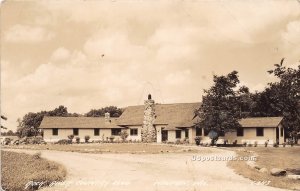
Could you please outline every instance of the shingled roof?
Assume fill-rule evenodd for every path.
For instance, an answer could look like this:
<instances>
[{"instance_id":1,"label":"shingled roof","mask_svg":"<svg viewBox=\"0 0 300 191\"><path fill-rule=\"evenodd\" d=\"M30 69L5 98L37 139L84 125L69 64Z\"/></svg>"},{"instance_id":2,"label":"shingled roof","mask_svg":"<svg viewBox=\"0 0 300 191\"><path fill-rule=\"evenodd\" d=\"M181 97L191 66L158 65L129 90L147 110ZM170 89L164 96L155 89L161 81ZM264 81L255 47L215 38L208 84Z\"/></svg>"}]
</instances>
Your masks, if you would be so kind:
<instances>
[{"instance_id":1,"label":"shingled roof","mask_svg":"<svg viewBox=\"0 0 300 191\"><path fill-rule=\"evenodd\" d=\"M251 118L245 118L241 119L239 123L240 123L242 127L277 127L280 123L282 121L283 117L255 117Z\"/></svg>"},{"instance_id":2,"label":"shingled roof","mask_svg":"<svg viewBox=\"0 0 300 191\"><path fill-rule=\"evenodd\" d=\"M48 128L83 128L87 129L92 128L122 128L116 124L116 118L111 118L106 122L104 117L55 117L45 116L42 121L40 127L45 129Z\"/></svg>"},{"instance_id":3,"label":"shingled roof","mask_svg":"<svg viewBox=\"0 0 300 191\"><path fill-rule=\"evenodd\" d=\"M155 104L155 113L156 117L154 123L154 125L167 125L173 128L178 127L190 127L194 125L195 119L193 119L194 115L194 111L200 107L200 102L196 102L198 103L186 103L164 104ZM144 109L144 105L140 105L138 106L131 106L127 107L123 113L119 118L117 122L117 124L121 126L138 125L142 125L143 123Z\"/></svg>"}]
</instances>

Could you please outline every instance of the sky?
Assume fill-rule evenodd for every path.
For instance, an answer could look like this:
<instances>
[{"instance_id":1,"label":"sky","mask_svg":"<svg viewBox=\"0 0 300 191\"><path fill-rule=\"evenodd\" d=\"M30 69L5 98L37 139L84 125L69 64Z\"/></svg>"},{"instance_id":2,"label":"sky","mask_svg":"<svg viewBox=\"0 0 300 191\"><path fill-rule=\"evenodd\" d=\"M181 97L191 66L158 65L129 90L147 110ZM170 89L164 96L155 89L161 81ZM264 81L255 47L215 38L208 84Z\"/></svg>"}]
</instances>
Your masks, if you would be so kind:
<instances>
[{"instance_id":1,"label":"sky","mask_svg":"<svg viewBox=\"0 0 300 191\"><path fill-rule=\"evenodd\" d=\"M38 112L42 110L51 110L61 105L67 106L69 112L85 113L90 110L112 105L120 107L142 104L149 92L157 103L199 102L202 98L203 91L212 85L213 75L225 75L234 70L238 70L241 83L249 87L252 92L263 90L266 85L276 79L266 73L285 56L285 66L294 67L300 65L300 0L244 0L213 1L203 0L151 1L141 0L135 1L101 0L71 1L63 0L61 1L4 1L1 5L1 114L8 116L8 120L2 123L10 129L15 130L17 126L17 120L29 112Z\"/></svg>"}]
</instances>

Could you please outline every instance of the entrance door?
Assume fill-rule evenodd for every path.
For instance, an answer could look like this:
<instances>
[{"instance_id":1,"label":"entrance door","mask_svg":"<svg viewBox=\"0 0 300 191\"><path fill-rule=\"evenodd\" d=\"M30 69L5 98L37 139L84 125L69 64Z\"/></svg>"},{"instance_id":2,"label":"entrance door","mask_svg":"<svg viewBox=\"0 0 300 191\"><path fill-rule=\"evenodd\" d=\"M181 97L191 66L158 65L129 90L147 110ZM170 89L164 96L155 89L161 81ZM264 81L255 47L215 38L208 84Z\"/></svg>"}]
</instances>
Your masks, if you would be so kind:
<instances>
[{"instance_id":1,"label":"entrance door","mask_svg":"<svg viewBox=\"0 0 300 191\"><path fill-rule=\"evenodd\" d=\"M280 128L276 127L276 143L279 144L279 129Z\"/></svg>"},{"instance_id":2,"label":"entrance door","mask_svg":"<svg viewBox=\"0 0 300 191\"><path fill-rule=\"evenodd\" d=\"M185 138L189 138L189 129L185 129Z\"/></svg>"},{"instance_id":3,"label":"entrance door","mask_svg":"<svg viewBox=\"0 0 300 191\"><path fill-rule=\"evenodd\" d=\"M161 136L162 134L161 138L162 136L162 142L169 140L168 139L168 131L166 130L161 130Z\"/></svg>"}]
</instances>

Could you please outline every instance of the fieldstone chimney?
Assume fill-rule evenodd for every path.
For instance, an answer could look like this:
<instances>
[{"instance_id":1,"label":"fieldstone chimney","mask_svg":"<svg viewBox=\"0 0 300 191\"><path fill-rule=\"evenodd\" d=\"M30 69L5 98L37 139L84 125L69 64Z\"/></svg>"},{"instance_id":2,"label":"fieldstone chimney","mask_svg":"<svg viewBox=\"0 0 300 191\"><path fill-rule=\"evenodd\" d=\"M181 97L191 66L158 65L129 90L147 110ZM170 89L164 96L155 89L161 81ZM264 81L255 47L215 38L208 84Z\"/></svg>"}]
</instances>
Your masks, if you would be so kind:
<instances>
[{"instance_id":1,"label":"fieldstone chimney","mask_svg":"<svg viewBox=\"0 0 300 191\"><path fill-rule=\"evenodd\" d=\"M111 122L110 119L110 114L111 113L107 112L105 114L105 122Z\"/></svg>"},{"instance_id":2,"label":"fieldstone chimney","mask_svg":"<svg viewBox=\"0 0 300 191\"><path fill-rule=\"evenodd\" d=\"M156 142L156 130L154 126L155 114L155 104L154 100L151 99L151 94L149 94L148 97L148 99L144 101L144 107L145 105L144 111L144 115L143 124L142 128L141 133L142 142Z\"/></svg>"}]
</instances>

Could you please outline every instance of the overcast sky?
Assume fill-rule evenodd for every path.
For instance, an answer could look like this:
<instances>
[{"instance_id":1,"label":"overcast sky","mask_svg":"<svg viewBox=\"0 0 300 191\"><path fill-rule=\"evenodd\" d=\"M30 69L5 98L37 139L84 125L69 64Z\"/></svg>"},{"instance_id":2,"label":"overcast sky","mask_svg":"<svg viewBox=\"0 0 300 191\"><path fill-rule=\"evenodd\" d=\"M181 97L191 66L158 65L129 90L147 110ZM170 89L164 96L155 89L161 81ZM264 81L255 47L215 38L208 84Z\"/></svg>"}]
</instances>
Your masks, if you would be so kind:
<instances>
[{"instance_id":1,"label":"overcast sky","mask_svg":"<svg viewBox=\"0 0 300 191\"><path fill-rule=\"evenodd\" d=\"M197 0L183 1L92 1L26 1L7 1L1 5L1 110L9 119L4 125L16 130L16 120L28 112L37 112L43 110L51 110L60 105L66 106L70 112L86 113L91 109L112 105L123 107L130 105L142 104L148 93L152 93L155 101L161 103L188 102L199 102L203 94L203 90L211 86L213 74L222 75L237 69L242 83L249 87L251 91L262 90L267 83L275 80L265 72L273 68L273 64L278 63L282 57L286 58L285 64L294 67L300 64L300 4L298 0L217 1Z\"/></svg>"}]
</instances>

